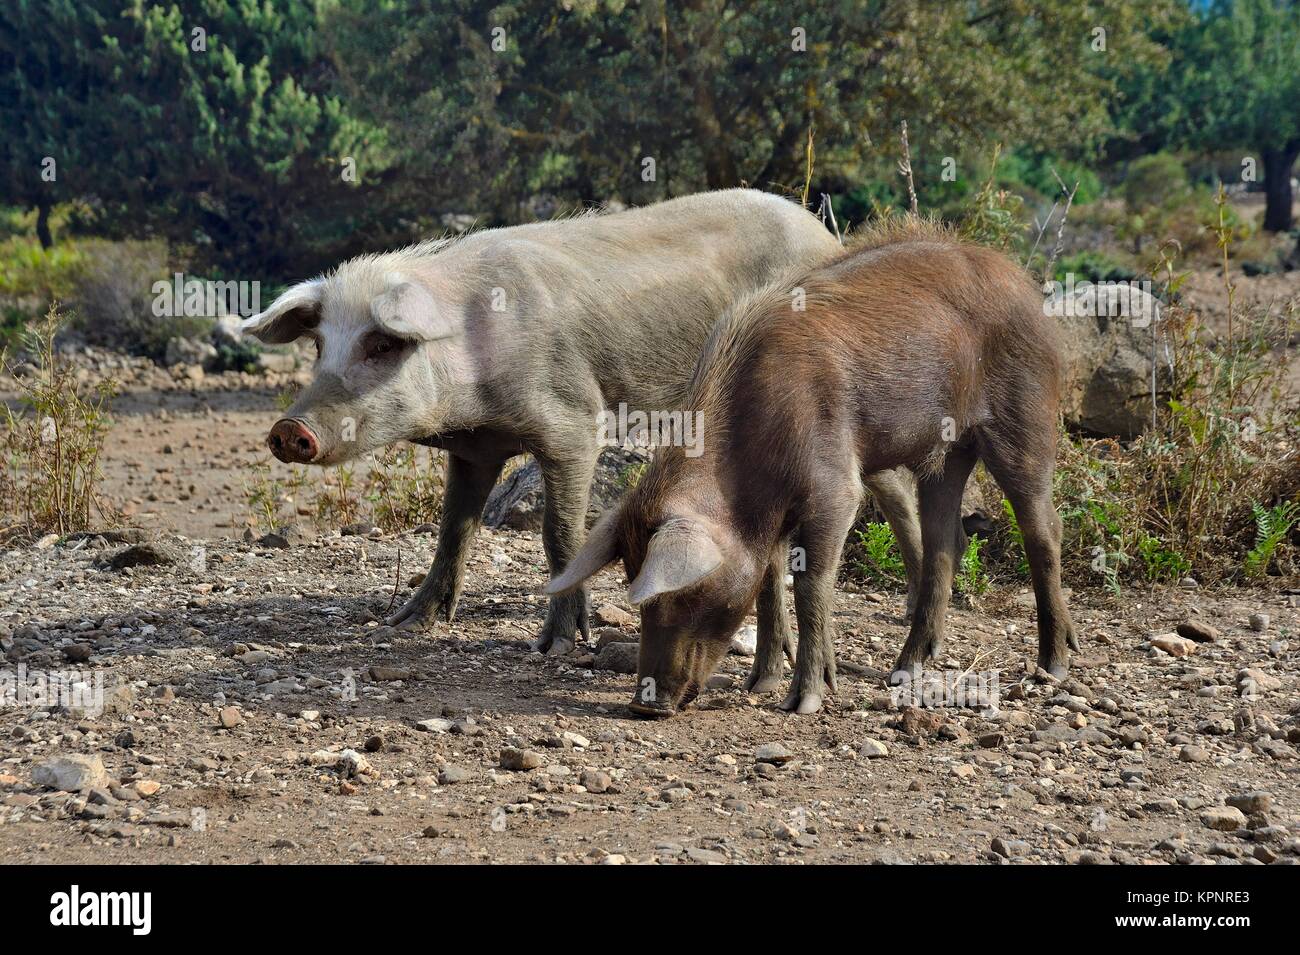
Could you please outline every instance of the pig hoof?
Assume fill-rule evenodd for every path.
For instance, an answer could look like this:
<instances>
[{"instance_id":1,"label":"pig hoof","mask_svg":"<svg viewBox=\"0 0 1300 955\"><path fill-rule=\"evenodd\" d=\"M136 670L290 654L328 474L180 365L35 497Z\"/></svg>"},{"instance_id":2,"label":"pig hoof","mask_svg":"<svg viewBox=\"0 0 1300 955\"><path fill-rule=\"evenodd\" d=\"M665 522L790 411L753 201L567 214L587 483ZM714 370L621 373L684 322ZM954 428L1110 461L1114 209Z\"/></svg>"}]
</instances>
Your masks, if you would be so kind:
<instances>
[{"instance_id":1,"label":"pig hoof","mask_svg":"<svg viewBox=\"0 0 1300 955\"><path fill-rule=\"evenodd\" d=\"M676 709L666 704L643 701L635 697L632 702L628 704L629 711L638 717L653 718L666 718L675 715Z\"/></svg>"},{"instance_id":2,"label":"pig hoof","mask_svg":"<svg viewBox=\"0 0 1300 955\"><path fill-rule=\"evenodd\" d=\"M779 708L786 711L792 711L799 715L807 715L815 713L821 709L823 702L823 697L817 693L811 693L801 694L797 691L792 691L783 702Z\"/></svg>"},{"instance_id":3,"label":"pig hoof","mask_svg":"<svg viewBox=\"0 0 1300 955\"><path fill-rule=\"evenodd\" d=\"M557 637L544 633L531 643L531 649L537 652L554 656L572 653L575 647L575 641L573 637Z\"/></svg>"},{"instance_id":4,"label":"pig hoof","mask_svg":"<svg viewBox=\"0 0 1300 955\"><path fill-rule=\"evenodd\" d=\"M1056 663L1039 664L1039 670L1045 673L1055 680L1059 681L1064 679L1068 676L1069 666L1067 662L1056 662Z\"/></svg>"},{"instance_id":5,"label":"pig hoof","mask_svg":"<svg viewBox=\"0 0 1300 955\"><path fill-rule=\"evenodd\" d=\"M888 679L888 685L894 687L906 684L918 678L922 672L922 668L920 664L899 664L890 675Z\"/></svg>"},{"instance_id":6,"label":"pig hoof","mask_svg":"<svg viewBox=\"0 0 1300 955\"><path fill-rule=\"evenodd\" d=\"M746 691L757 694L769 693L779 688L783 678L779 673L757 676L752 675L747 679L744 687Z\"/></svg>"}]
</instances>

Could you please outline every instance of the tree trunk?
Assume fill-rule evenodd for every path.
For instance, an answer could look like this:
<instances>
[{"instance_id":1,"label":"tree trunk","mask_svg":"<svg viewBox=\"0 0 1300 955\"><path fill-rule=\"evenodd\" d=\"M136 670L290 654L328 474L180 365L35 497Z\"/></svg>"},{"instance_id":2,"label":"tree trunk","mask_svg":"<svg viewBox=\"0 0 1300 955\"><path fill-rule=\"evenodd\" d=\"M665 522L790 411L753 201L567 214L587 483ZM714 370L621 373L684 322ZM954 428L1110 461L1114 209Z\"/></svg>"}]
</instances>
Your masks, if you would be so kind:
<instances>
[{"instance_id":1,"label":"tree trunk","mask_svg":"<svg viewBox=\"0 0 1300 955\"><path fill-rule=\"evenodd\" d=\"M49 226L49 220L51 209L50 203L41 202L36 205L38 214L36 224L37 236L43 249L47 250L52 247L53 241Z\"/></svg>"},{"instance_id":2,"label":"tree trunk","mask_svg":"<svg viewBox=\"0 0 1300 955\"><path fill-rule=\"evenodd\" d=\"M1263 151L1266 201L1266 207L1263 228L1270 232L1288 232L1293 226L1293 192L1291 184L1292 170L1300 150L1300 143L1293 142L1280 149L1267 149Z\"/></svg>"}]
</instances>

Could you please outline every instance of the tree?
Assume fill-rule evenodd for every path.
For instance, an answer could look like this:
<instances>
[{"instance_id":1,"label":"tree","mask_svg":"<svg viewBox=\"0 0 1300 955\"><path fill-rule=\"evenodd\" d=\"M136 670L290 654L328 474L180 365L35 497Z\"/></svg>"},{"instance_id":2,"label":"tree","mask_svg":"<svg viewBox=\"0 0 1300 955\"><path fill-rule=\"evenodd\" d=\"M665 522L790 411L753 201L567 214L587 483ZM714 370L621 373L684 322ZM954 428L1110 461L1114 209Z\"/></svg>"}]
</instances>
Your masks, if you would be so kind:
<instances>
[{"instance_id":1,"label":"tree","mask_svg":"<svg viewBox=\"0 0 1300 955\"><path fill-rule=\"evenodd\" d=\"M1239 147L1255 151L1262 162L1266 205L1263 227L1272 233L1289 231L1293 224L1292 173L1300 153L1300 5L1292 0L1220 0L1200 12L1195 21L1173 39L1174 63L1164 96L1178 101L1180 105L1171 108L1173 136L1189 144L1207 148Z\"/></svg>"},{"instance_id":2,"label":"tree","mask_svg":"<svg viewBox=\"0 0 1300 955\"><path fill-rule=\"evenodd\" d=\"M796 10L786 3L745 0L646 0L521 0L496 6L468 0L450 0L417 10L400 0L342 0L324 27L346 98L391 132L420 195L515 217L520 199L542 191L586 201L616 197L633 201L744 183L793 191L803 184L807 135L815 129L818 169L826 177L850 182L886 152L893 158L898 123L909 120L915 153L931 153L935 176L943 154L1000 137L1065 152L1088 149L1109 126L1108 103L1123 64L1143 63L1163 51L1147 39L1148 26L1175 8L1172 3L1082 3L1066 0L918 4L909 0L825 0Z\"/></svg>"},{"instance_id":3,"label":"tree","mask_svg":"<svg viewBox=\"0 0 1300 955\"><path fill-rule=\"evenodd\" d=\"M6 196L45 211L56 201L88 196L101 211L95 229L107 235L160 236L187 247L198 266L281 278L329 263L341 250L355 247L382 216L367 200L391 171L382 131L355 121L332 92L333 78L315 43L320 4L311 0L270 4L255 0L187 0L162 6L119 0L12 0L0 9L0 114L7 135L0 139L0 169L9 175ZM58 159L57 189L32 173L47 154Z\"/></svg>"}]
</instances>

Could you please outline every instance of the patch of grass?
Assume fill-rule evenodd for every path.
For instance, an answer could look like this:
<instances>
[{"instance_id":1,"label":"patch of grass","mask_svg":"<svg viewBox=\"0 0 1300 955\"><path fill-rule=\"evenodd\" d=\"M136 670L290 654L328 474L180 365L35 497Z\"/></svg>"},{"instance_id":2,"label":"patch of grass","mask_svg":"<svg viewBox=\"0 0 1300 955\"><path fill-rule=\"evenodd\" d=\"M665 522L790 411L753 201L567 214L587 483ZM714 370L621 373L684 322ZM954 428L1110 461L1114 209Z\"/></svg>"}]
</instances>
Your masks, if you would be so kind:
<instances>
[{"instance_id":1,"label":"patch of grass","mask_svg":"<svg viewBox=\"0 0 1300 955\"><path fill-rule=\"evenodd\" d=\"M109 426L106 407L115 390L115 381L108 377L89 390L79 381L75 370L57 352L54 341L66 318L52 305L42 320L25 329L20 340L31 367L15 377L20 391L17 409L5 406L0 435L0 512L9 531L64 534L117 522L118 516L101 498L98 489L102 476L99 464ZM11 374L16 371L0 353L0 362Z\"/></svg>"}]
</instances>

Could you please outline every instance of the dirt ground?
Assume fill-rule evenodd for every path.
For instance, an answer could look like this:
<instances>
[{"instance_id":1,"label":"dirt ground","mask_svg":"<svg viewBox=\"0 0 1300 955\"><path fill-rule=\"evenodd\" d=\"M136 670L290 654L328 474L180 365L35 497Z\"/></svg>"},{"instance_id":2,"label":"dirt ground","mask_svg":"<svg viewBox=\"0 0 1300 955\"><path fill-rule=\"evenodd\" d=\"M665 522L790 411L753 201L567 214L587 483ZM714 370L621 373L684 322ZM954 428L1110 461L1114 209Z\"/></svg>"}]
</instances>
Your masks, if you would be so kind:
<instances>
[{"instance_id":1,"label":"dirt ground","mask_svg":"<svg viewBox=\"0 0 1300 955\"><path fill-rule=\"evenodd\" d=\"M840 694L823 714L797 718L737 689L748 661L730 655L718 686L675 720L648 723L625 714L634 677L594 668L591 653L554 660L528 651L527 640L539 620L544 564L536 536L512 532L479 539L457 623L428 636L393 631L367 619L390 601L395 579L430 559L431 538L326 537L282 551L211 541L197 561L193 542L167 536L177 563L118 571L95 569L95 560L119 548L20 548L0 556L0 621L10 662L34 671L74 668L106 680L106 710L96 715L65 707L0 708L0 847L9 862L331 862L512 861L571 862L976 861L1093 862L1295 861L1299 855L1297 596L1178 589L1128 596L1119 608L1100 593L1071 596L1085 646L1066 685L1022 682L1033 648L1028 594L1003 593L979 610L955 610L946 669L997 672L1001 702L995 709L898 710L883 687L884 670L903 641L900 595L842 593L835 620L842 632ZM41 767L70 752L97 756L107 776L83 794L35 784ZM1148 639L1192 617L1211 623L1221 634L1183 658L1150 648ZM616 576L605 573L593 599L622 633L632 629ZM1263 633L1247 626L1252 612L1271 617Z\"/></svg>"},{"instance_id":2,"label":"dirt ground","mask_svg":"<svg viewBox=\"0 0 1300 955\"><path fill-rule=\"evenodd\" d=\"M996 679L996 705L908 709L885 689L885 673L905 638L902 594L840 589L837 612L839 693L817 716L795 717L740 689L750 660L734 653L698 704L668 722L645 722L626 713L635 677L624 672L637 625L615 572L600 575L592 598L600 644L556 660L527 648L542 616L545 563L537 534L483 531L477 539L457 620L429 634L398 633L377 621L432 559L431 534L345 536L329 531L277 550L242 541L249 463L269 459L261 442L291 374L202 376L125 362L105 462L107 492L154 543L155 566L104 566L130 544L83 537L0 549L0 672L104 686L102 703L15 700L0 702L0 855L8 862L663 862L667 863L844 862L1294 863L1300 860L1300 594L1274 589L1228 590L1211 581L1148 591L1073 591L1070 600L1083 644L1069 680L1057 686L1030 680L1035 640L1032 595L1012 588L952 610L947 655L936 668ZM1194 620L1211 626L1210 642L1172 642L1169 631Z\"/></svg>"}]
</instances>

